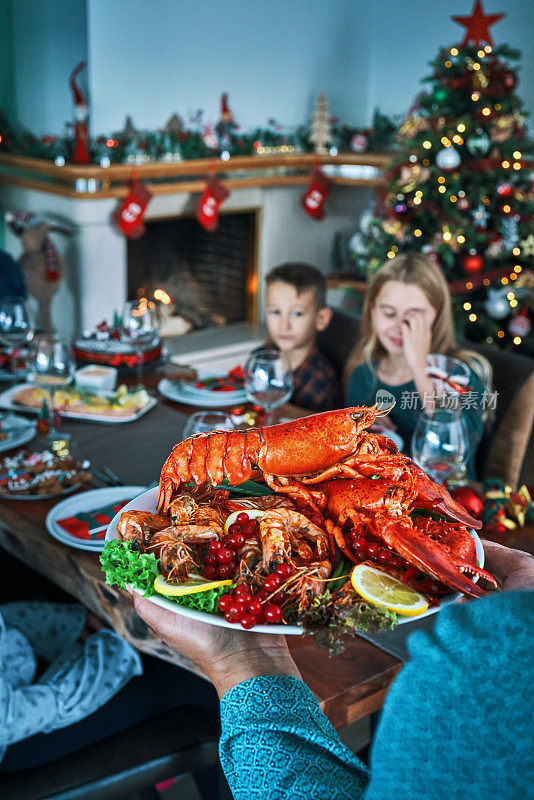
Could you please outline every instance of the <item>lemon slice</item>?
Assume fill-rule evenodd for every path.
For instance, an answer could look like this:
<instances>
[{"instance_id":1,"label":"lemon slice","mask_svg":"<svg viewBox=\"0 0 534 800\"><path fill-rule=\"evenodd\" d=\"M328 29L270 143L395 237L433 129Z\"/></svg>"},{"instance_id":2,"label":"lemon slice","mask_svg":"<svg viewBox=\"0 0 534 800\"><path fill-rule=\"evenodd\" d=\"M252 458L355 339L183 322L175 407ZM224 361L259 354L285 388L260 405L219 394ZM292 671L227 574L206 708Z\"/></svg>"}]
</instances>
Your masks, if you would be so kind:
<instances>
[{"instance_id":1,"label":"lemon slice","mask_svg":"<svg viewBox=\"0 0 534 800\"><path fill-rule=\"evenodd\" d=\"M229 526L235 522L239 514L243 512L247 513L249 519L259 519L263 516L265 512L258 509L248 509L244 508L237 511L233 512L227 519L224 525L224 534L227 535L228 533Z\"/></svg>"},{"instance_id":2,"label":"lemon slice","mask_svg":"<svg viewBox=\"0 0 534 800\"><path fill-rule=\"evenodd\" d=\"M400 614L408 616L416 616L427 610L429 604L425 596L411 588L401 581L387 574L365 564L359 564L354 567L351 574L352 585L356 592L369 602Z\"/></svg>"},{"instance_id":3,"label":"lemon slice","mask_svg":"<svg viewBox=\"0 0 534 800\"><path fill-rule=\"evenodd\" d=\"M232 585L232 581L228 579L215 581L207 580L201 576L193 574L187 583L177 585L168 583L161 574L154 580L154 588L158 593L169 596L178 596L201 592L227 585Z\"/></svg>"}]
</instances>

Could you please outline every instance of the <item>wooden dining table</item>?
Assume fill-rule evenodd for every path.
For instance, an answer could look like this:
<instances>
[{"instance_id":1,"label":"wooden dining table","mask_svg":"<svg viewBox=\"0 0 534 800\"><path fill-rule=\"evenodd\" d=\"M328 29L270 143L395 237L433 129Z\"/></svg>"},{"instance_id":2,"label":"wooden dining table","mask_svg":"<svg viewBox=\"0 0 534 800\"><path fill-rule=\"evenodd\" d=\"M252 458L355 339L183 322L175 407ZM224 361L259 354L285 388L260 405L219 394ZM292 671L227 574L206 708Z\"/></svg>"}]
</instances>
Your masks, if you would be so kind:
<instances>
[{"instance_id":1,"label":"wooden dining table","mask_svg":"<svg viewBox=\"0 0 534 800\"><path fill-rule=\"evenodd\" d=\"M58 541L49 534L45 525L46 516L57 500L0 499L0 546L82 603L139 650L200 674L195 666L159 640L134 610L129 593L106 584L97 553L73 548ZM319 701L321 707L336 729L340 729L380 709L390 685L402 665L402 660L379 646L359 636L348 640L345 651L332 658L308 636L287 636L289 648L304 680ZM62 429L71 435L75 455L80 459L88 459L96 467L106 466L119 476L125 485L147 486L158 479L162 464L181 435L186 419L197 409L168 401L159 396L157 405L143 417L131 423L113 424L68 420L63 421ZM147 377L153 393L157 395L158 370ZM282 410L285 415L296 416L298 412L291 408ZM405 639L410 628L408 624L403 626ZM35 440L26 447L36 448L39 442Z\"/></svg>"}]
</instances>

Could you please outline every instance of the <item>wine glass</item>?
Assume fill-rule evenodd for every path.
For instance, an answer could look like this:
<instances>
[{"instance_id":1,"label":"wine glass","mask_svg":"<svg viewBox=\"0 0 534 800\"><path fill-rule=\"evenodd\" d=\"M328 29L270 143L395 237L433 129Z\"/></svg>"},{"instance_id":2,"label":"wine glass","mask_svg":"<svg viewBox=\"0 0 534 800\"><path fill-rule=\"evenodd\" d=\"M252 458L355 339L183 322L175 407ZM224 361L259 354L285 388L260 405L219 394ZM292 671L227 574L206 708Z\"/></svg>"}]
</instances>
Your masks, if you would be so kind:
<instances>
[{"instance_id":1,"label":"wine glass","mask_svg":"<svg viewBox=\"0 0 534 800\"><path fill-rule=\"evenodd\" d=\"M457 411L438 407L433 413L420 413L411 442L411 454L416 463L437 483L441 485L451 478L461 478L465 474L469 451L469 439L464 421Z\"/></svg>"},{"instance_id":2,"label":"wine glass","mask_svg":"<svg viewBox=\"0 0 534 800\"><path fill-rule=\"evenodd\" d=\"M248 399L252 402L264 408L266 415L265 423L269 424L273 410L288 401L292 395L294 386L292 372L284 355L278 350L261 349L254 352L250 355L245 366L245 382L244 386Z\"/></svg>"},{"instance_id":3,"label":"wine glass","mask_svg":"<svg viewBox=\"0 0 534 800\"><path fill-rule=\"evenodd\" d=\"M27 365L28 369L27 378L31 383L48 391L50 398L50 419L49 438L53 438L57 433L55 425L56 419L55 391L66 386L73 381L76 366L70 345L64 342L57 336L38 336L30 348Z\"/></svg>"},{"instance_id":4,"label":"wine glass","mask_svg":"<svg viewBox=\"0 0 534 800\"><path fill-rule=\"evenodd\" d=\"M16 354L17 350L31 341L34 333L34 321L27 302L22 298L9 297L0 299L0 342L10 349L11 369L14 379L17 375Z\"/></svg>"},{"instance_id":5,"label":"wine glass","mask_svg":"<svg viewBox=\"0 0 534 800\"><path fill-rule=\"evenodd\" d=\"M142 375L144 351L157 342L159 331L159 321L156 308L154 303L141 300L127 302L123 310L122 316L121 339L135 350L136 356L138 389L143 388Z\"/></svg>"},{"instance_id":6,"label":"wine glass","mask_svg":"<svg viewBox=\"0 0 534 800\"><path fill-rule=\"evenodd\" d=\"M186 421L181 438L185 439L194 434L199 433L205 433L214 430L234 430L234 425L231 416L225 412L219 411L199 411L191 415Z\"/></svg>"}]
</instances>

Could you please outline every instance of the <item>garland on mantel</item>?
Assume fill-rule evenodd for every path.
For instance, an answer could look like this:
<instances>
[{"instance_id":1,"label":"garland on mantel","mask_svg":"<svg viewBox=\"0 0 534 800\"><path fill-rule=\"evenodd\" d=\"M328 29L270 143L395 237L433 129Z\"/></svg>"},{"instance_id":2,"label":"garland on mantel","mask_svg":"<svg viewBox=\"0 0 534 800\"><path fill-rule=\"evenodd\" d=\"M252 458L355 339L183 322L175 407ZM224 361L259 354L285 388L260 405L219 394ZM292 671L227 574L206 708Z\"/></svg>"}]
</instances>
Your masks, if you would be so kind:
<instances>
[{"instance_id":1,"label":"garland on mantel","mask_svg":"<svg viewBox=\"0 0 534 800\"><path fill-rule=\"evenodd\" d=\"M173 114L164 128L155 130L136 130L129 116L122 131L86 140L89 163L106 167L112 164L139 164L158 161L171 163L185 160L219 157L226 160L232 156L303 153L314 152L313 135L315 122L289 130L282 130L275 120L269 120L267 128L258 127L249 132L241 132L232 119L224 121L223 116L215 126L202 125L202 112L198 112L193 127L186 127L178 114ZM5 112L0 109L0 152L50 160L60 166L70 163L84 163L77 160L76 153L80 151L76 125L68 124L63 135L48 135L40 138L12 123ZM328 117L329 135L327 152L331 154L385 151L393 146L397 124L377 110L374 115L372 127L365 129L344 125L332 117ZM228 103L223 94L223 105Z\"/></svg>"}]
</instances>

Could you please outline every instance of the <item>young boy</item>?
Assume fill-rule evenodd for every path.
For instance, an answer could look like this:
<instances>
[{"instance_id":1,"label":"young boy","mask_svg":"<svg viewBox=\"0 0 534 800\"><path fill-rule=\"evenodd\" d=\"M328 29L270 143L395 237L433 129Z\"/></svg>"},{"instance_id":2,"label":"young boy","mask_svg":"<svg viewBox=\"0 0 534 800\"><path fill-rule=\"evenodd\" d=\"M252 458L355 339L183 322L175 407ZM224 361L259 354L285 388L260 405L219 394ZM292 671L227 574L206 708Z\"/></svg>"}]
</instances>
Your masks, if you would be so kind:
<instances>
[{"instance_id":1,"label":"young boy","mask_svg":"<svg viewBox=\"0 0 534 800\"><path fill-rule=\"evenodd\" d=\"M316 346L316 332L325 330L331 321L332 311L325 304L326 284L323 275L312 266L302 263L287 263L274 268L266 277L267 292L266 299L267 324L270 338L276 347L284 353L293 372L294 390L291 401L296 405L319 412L341 407L341 387L333 366Z\"/></svg>"}]
</instances>

